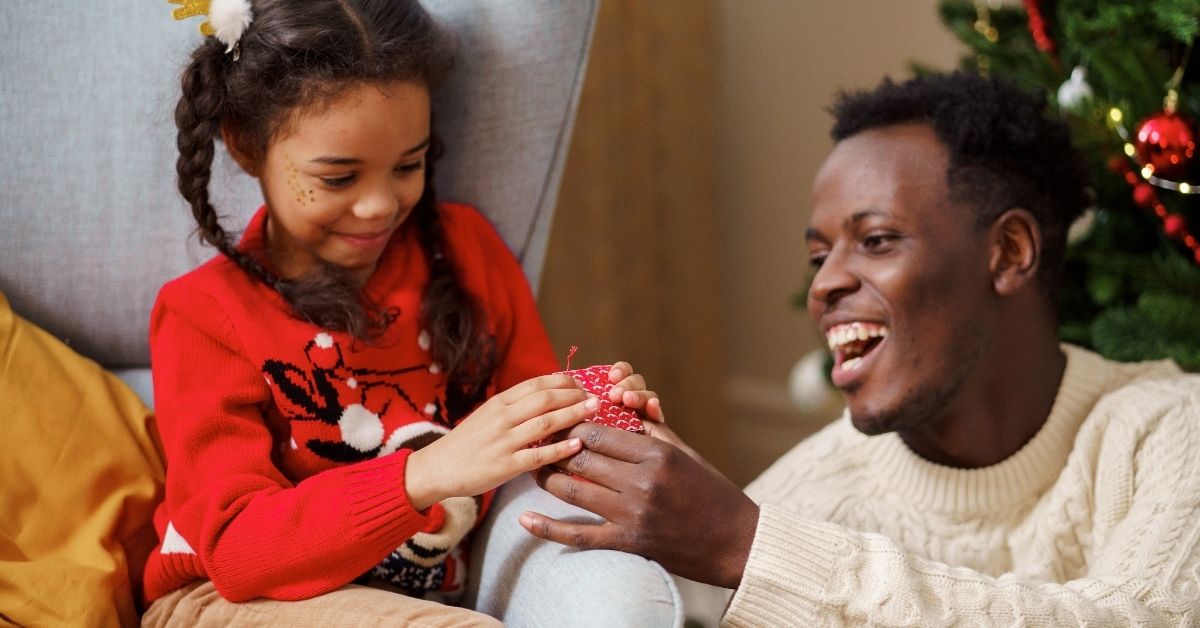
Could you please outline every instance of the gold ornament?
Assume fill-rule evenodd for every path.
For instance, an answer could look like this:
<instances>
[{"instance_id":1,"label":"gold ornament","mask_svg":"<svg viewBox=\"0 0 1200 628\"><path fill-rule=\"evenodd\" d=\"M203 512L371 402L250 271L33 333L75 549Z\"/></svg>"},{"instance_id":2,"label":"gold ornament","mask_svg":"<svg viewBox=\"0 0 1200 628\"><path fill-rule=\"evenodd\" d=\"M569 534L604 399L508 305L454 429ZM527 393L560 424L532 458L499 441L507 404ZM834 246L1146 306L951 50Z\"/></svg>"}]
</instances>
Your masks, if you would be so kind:
<instances>
[{"instance_id":1,"label":"gold ornament","mask_svg":"<svg viewBox=\"0 0 1200 628\"><path fill-rule=\"evenodd\" d=\"M166 0L171 4L177 4L182 6L173 10L172 17L176 20L182 20L197 16L203 16L207 17L209 14L211 0ZM211 36L215 35L215 30L207 19L199 25L199 32L206 36Z\"/></svg>"}]
</instances>

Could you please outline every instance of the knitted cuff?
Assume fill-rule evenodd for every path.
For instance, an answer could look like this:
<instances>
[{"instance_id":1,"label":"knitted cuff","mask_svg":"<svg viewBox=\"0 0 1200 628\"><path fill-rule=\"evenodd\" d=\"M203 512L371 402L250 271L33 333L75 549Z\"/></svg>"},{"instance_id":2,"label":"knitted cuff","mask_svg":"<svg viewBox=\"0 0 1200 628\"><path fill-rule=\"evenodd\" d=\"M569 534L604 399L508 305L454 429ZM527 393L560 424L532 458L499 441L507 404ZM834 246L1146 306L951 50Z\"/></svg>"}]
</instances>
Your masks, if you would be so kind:
<instances>
[{"instance_id":1,"label":"knitted cuff","mask_svg":"<svg viewBox=\"0 0 1200 628\"><path fill-rule=\"evenodd\" d=\"M812 625L816 612L826 601L828 588L835 578L837 564L849 548L845 530L836 525L805 518L769 504L762 504L755 536L741 582L729 604L722 626L759 626Z\"/></svg>"},{"instance_id":2,"label":"knitted cuff","mask_svg":"<svg viewBox=\"0 0 1200 628\"><path fill-rule=\"evenodd\" d=\"M368 543L382 543L385 547L394 548L426 525L427 519L425 515L413 509L405 489L405 474L407 459L412 450L400 450L394 453L354 467L350 474L346 495L347 505L353 527L361 538Z\"/></svg>"}]
</instances>

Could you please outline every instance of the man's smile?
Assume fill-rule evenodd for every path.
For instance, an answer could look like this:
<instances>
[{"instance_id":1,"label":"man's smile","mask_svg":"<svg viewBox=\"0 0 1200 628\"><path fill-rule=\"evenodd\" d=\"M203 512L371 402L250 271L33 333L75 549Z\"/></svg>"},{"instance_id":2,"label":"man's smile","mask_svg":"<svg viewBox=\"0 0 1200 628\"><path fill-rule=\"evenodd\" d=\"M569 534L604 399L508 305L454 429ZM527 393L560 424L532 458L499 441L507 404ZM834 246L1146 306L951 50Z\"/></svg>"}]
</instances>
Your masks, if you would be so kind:
<instances>
[{"instance_id":1,"label":"man's smile","mask_svg":"<svg viewBox=\"0 0 1200 628\"><path fill-rule=\"evenodd\" d=\"M878 347L886 341L889 331L884 324L862 321L856 321L834 325L825 332L828 346L834 357L834 363L831 375L834 384L839 387L843 387L851 383L874 356Z\"/></svg>"}]
</instances>

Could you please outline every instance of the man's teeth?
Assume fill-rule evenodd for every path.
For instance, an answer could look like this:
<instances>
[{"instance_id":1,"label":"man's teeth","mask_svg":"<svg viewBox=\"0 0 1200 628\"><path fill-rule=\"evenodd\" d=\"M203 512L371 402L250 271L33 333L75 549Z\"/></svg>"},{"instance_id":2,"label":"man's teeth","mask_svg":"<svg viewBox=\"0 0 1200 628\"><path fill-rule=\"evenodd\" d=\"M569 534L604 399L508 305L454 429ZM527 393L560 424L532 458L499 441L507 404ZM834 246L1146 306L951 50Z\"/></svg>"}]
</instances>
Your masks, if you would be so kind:
<instances>
[{"instance_id":1,"label":"man's teeth","mask_svg":"<svg viewBox=\"0 0 1200 628\"><path fill-rule=\"evenodd\" d=\"M862 364L863 358L861 357L856 357L841 363L841 371L848 371L853 370L857 368Z\"/></svg>"},{"instance_id":2,"label":"man's teeth","mask_svg":"<svg viewBox=\"0 0 1200 628\"><path fill-rule=\"evenodd\" d=\"M831 351L836 351L851 343L865 341L872 338L885 338L888 334L888 329L882 325L870 323L855 323L839 325L832 328L826 333L828 346Z\"/></svg>"}]
</instances>

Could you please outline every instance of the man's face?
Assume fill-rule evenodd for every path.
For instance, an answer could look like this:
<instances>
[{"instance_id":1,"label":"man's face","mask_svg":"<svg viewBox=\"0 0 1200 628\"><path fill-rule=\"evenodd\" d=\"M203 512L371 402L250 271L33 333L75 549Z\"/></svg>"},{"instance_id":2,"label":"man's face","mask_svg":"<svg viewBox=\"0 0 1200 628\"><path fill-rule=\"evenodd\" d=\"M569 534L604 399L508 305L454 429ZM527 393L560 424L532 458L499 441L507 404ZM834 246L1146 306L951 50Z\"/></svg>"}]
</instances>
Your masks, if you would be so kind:
<instances>
[{"instance_id":1,"label":"man's face","mask_svg":"<svg viewBox=\"0 0 1200 628\"><path fill-rule=\"evenodd\" d=\"M976 228L974 209L949 201L946 180L948 155L931 128L923 124L903 124L868 130L839 142L819 171L814 185L812 221L805 237L815 271L808 297L808 309L829 343L834 359L832 381L843 393L855 427L866 434L911 430L953 415L957 401L965 394L982 394L971 381L982 356L993 311L986 230Z\"/></svg>"}]
</instances>

